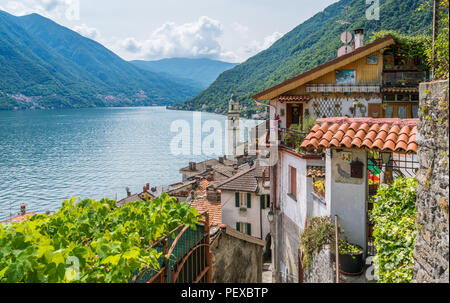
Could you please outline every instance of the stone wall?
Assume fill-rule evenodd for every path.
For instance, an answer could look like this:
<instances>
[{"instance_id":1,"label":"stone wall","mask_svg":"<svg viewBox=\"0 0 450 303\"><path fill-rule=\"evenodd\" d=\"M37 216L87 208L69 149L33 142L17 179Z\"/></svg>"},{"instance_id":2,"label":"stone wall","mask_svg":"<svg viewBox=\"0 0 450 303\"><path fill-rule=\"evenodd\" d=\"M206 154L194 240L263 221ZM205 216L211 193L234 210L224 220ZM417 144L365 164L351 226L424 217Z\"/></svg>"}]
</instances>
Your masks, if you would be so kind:
<instances>
[{"instance_id":1,"label":"stone wall","mask_svg":"<svg viewBox=\"0 0 450 303\"><path fill-rule=\"evenodd\" d=\"M213 283L262 283L263 259L263 249L265 242L255 238L252 242L244 240L247 236L242 234L243 239L230 235L226 230L229 227L220 229L213 237L211 246L213 269ZM258 241L264 243L263 245L257 244ZM236 230L232 232L238 233Z\"/></svg>"},{"instance_id":2,"label":"stone wall","mask_svg":"<svg viewBox=\"0 0 450 303\"><path fill-rule=\"evenodd\" d=\"M417 139L419 146L418 156L420 164L420 168L417 177L419 183L417 200L416 204L418 216L417 221L418 234L417 235L414 256L415 263L414 268L414 281L419 283L426 282L449 282L449 211L448 207L449 185L449 154L448 81L438 81L430 83L424 83L420 85L420 124Z\"/></svg>"},{"instance_id":3,"label":"stone wall","mask_svg":"<svg viewBox=\"0 0 450 303\"><path fill-rule=\"evenodd\" d=\"M304 272L304 283L336 283L336 266L335 257L331 254L329 245L327 245L319 253L314 255L312 259L308 268Z\"/></svg>"}]
</instances>

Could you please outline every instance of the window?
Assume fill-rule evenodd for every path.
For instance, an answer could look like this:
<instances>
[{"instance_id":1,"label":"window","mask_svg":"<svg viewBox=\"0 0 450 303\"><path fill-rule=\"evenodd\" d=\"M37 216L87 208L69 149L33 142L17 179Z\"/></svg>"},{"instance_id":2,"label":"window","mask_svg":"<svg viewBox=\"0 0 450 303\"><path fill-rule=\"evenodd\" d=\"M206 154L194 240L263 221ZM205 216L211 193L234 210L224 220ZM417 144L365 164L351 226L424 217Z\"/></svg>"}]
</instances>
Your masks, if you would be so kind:
<instances>
[{"instance_id":1,"label":"window","mask_svg":"<svg viewBox=\"0 0 450 303\"><path fill-rule=\"evenodd\" d=\"M247 223L237 222L236 225L236 229L241 232L244 233L245 233L251 236L251 224Z\"/></svg>"},{"instance_id":2,"label":"window","mask_svg":"<svg viewBox=\"0 0 450 303\"><path fill-rule=\"evenodd\" d=\"M398 106L398 118L402 119L406 119L407 117L407 106Z\"/></svg>"},{"instance_id":3,"label":"window","mask_svg":"<svg viewBox=\"0 0 450 303\"><path fill-rule=\"evenodd\" d=\"M289 167L290 173L290 184L289 193L296 201L297 199L297 181L296 176L297 178L297 173L296 168L292 167Z\"/></svg>"},{"instance_id":4,"label":"window","mask_svg":"<svg viewBox=\"0 0 450 303\"><path fill-rule=\"evenodd\" d=\"M251 193L242 193L236 192L235 195L235 204L237 208L245 209L250 208L251 208Z\"/></svg>"},{"instance_id":5,"label":"window","mask_svg":"<svg viewBox=\"0 0 450 303\"><path fill-rule=\"evenodd\" d=\"M412 118L419 118L419 114L418 109L419 111L419 106L417 105L412 105Z\"/></svg>"},{"instance_id":6,"label":"window","mask_svg":"<svg viewBox=\"0 0 450 303\"><path fill-rule=\"evenodd\" d=\"M269 209L270 207L270 195L262 195L260 196L261 204L261 209Z\"/></svg>"}]
</instances>

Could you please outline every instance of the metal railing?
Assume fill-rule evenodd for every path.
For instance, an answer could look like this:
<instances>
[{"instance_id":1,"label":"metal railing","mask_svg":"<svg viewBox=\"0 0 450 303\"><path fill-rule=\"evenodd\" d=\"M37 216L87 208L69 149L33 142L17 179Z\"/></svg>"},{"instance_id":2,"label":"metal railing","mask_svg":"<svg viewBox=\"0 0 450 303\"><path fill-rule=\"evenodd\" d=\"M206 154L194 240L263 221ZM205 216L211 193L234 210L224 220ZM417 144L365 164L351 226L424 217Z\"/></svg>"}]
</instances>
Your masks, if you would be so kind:
<instances>
[{"instance_id":1,"label":"metal railing","mask_svg":"<svg viewBox=\"0 0 450 303\"><path fill-rule=\"evenodd\" d=\"M199 216L200 220L195 231L188 226L182 224L169 234L176 235L175 240L171 236L162 238L153 244L149 249L157 249L162 254L159 260L160 268L158 271L152 270L137 274L131 281L135 283L212 283L212 256L210 250L210 239L209 216L207 211Z\"/></svg>"}]
</instances>

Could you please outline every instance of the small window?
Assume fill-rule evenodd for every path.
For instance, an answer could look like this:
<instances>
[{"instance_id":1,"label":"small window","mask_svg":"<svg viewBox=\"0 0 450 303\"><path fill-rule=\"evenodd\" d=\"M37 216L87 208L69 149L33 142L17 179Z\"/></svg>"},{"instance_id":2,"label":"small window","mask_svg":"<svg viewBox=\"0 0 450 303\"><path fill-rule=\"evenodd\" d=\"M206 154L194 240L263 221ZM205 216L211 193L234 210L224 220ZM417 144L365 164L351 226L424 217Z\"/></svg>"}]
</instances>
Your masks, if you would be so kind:
<instances>
[{"instance_id":1,"label":"small window","mask_svg":"<svg viewBox=\"0 0 450 303\"><path fill-rule=\"evenodd\" d=\"M419 118L419 111L418 113L419 106L417 105L412 105L412 118Z\"/></svg>"},{"instance_id":2,"label":"small window","mask_svg":"<svg viewBox=\"0 0 450 303\"><path fill-rule=\"evenodd\" d=\"M261 209L269 209L270 207L270 195L262 195L260 196L261 204Z\"/></svg>"},{"instance_id":3,"label":"small window","mask_svg":"<svg viewBox=\"0 0 450 303\"><path fill-rule=\"evenodd\" d=\"M251 236L251 224L247 223L237 222L236 225L236 229L241 232L247 234Z\"/></svg>"},{"instance_id":4,"label":"small window","mask_svg":"<svg viewBox=\"0 0 450 303\"><path fill-rule=\"evenodd\" d=\"M236 192L235 195L235 203L237 208L242 208L240 209L247 208L251 208L251 194L249 193L242 193Z\"/></svg>"},{"instance_id":5,"label":"small window","mask_svg":"<svg viewBox=\"0 0 450 303\"><path fill-rule=\"evenodd\" d=\"M292 167L288 167L290 168L290 184L289 193L296 201L297 199L297 172L296 168Z\"/></svg>"},{"instance_id":6,"label":"small window","mask_svg":"<svg viewBox=\"0 0 450 303\"><path fill-rule=\"evenodd\" d=\"M394 116L394 106L390 105L388 105L385 110L385 118L393 118Z\"/></svg>"}]
</instances>

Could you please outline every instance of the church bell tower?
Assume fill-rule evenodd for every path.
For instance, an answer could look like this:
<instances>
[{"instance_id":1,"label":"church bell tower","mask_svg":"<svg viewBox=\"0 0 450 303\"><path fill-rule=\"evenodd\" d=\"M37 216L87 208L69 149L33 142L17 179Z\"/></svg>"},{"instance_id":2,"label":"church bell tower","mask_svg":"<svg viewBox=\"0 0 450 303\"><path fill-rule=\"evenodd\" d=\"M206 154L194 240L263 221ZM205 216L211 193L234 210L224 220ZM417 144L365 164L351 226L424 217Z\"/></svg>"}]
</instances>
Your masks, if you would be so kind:
<instances>
[{"instance_id":1,"label":"church bell tower","mask_svg":"<svg viewBox=\"0 0 450 303\"><path fill-rule=\"evenodd\" d=\"M237 149L240 142L240 106L235 95L233 94L229 102L228 121L228 127L227 131L228 139L227 151L227 155L231 160L235 160L237 155Z\"/></svg>"}]
</instances>

